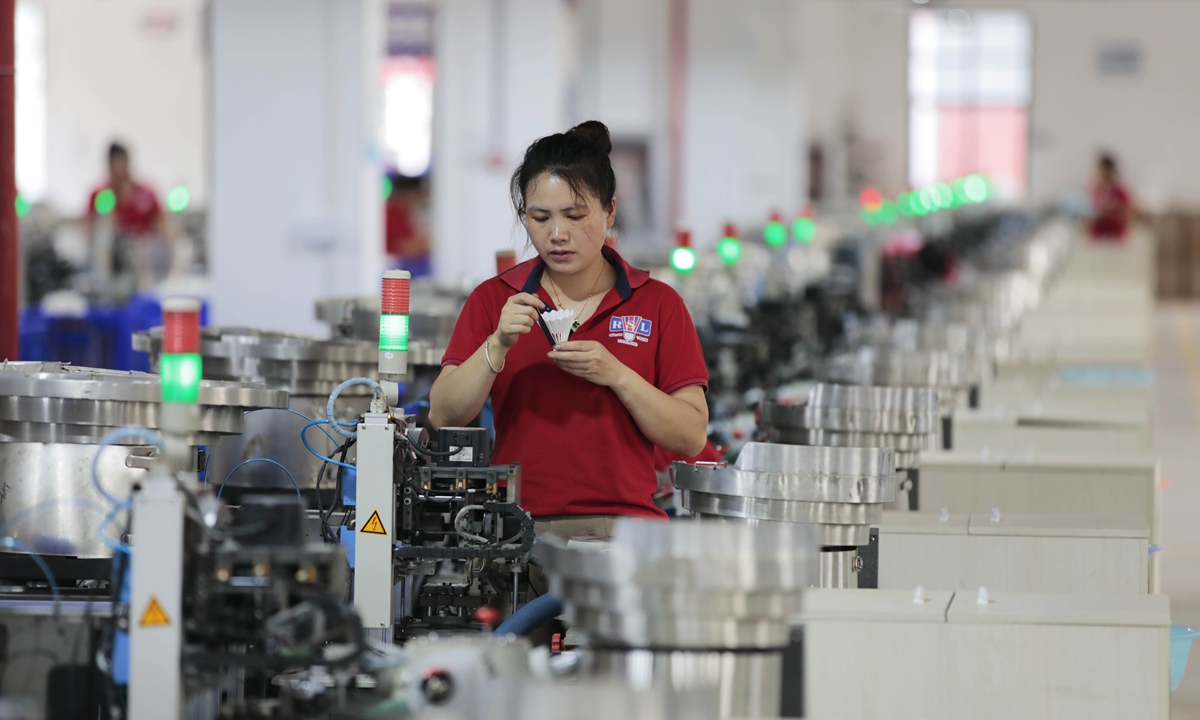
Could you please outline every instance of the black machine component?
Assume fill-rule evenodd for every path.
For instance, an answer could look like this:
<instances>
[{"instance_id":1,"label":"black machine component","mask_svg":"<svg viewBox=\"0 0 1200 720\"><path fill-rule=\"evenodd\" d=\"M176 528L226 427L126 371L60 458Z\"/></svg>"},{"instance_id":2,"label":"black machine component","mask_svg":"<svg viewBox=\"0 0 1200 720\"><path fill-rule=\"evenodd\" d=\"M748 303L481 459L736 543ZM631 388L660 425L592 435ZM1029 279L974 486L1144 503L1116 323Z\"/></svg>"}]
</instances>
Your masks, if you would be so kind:
<instances>
[{"instance_id":1,"label":"black machine component","mask_svg":"<svg viewBox=\"0 0 1200 720\"><path fill-rule=\"evenodd\" d=\"M437 465L455 467L485 467L489 464L491 456L491 444L489 432L486 428L453 427L438 429L438 446L445 450L437 458Z\"/></svg>"},{"instance_id":2,"label":"black machine component","mask_svg":"<svg viewBox=\"0 0 1200 720\"><path fill-rule=\"evenodd\" d=\"M403 619L396 627L397 638L413 637L434 630L441 632L477 632L486 628L490 608L519 604L524 595L519 578L527 563L534 539L533 519L520 507L520 465L490 465L491 443L488 431L482 428L442 428L438 435L438 451L415 445L401 432L396 464L397 500L395 565L402 581Z\"/></svg>"},{"instance_id":3,"label":"black machine component","mask_svg":"<svg viewBox=\"0 0 1200 720\"><path fill-rule=\"evenodd\" d=\"M303 670L315 664L343 677L339 681L351 687L366 647L360 620L346 601L348 594L348 570L343 549L334 545L303 542L304 509L299 498L280 496L246 496L234 522L213 536L211 542L197 546L184 603L186 641L183 662L192 672L215 679L231 668L242 668L247 687L268 687L279 672ZM267 717L265 708L278 708L281 699L271 691L248 704L234 702L226 710L226 717ZM329 706L308 708L307 712L326 710ZM321 702L332 702L332 698L322 696Z\"/></svg>"}]
</instances>

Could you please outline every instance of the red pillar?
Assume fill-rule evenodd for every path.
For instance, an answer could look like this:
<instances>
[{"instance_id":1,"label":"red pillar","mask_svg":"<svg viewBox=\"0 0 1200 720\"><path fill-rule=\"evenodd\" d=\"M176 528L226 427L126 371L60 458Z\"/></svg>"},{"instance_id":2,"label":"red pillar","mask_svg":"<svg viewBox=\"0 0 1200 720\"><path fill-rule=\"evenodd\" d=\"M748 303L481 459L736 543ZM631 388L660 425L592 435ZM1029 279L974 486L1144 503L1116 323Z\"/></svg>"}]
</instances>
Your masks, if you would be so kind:
<instances>
[{"instance_id":1,"label":"red pillar","mask_svg":"<svg viewBox=\"0 0 1200 720\"><path fill-rule=\"evenodd\" d=\"M19 343L18 311L20 298L19 243L16 209L15 158L15 0L0 0L0 359L17 360Z\"/></svg>"},{"instance_id":2,"label":"red pillar","mask_svg":"<svg viewBox=\"0 0 1200 720\"><path fill-rule=\"evenodd\" d=\"M668 8L668 71L667 94L668 168L668 220L672 229L683 220L684 170L684 143L688 50L688 0L670 0Z\"/></svg>"}]
</instances>

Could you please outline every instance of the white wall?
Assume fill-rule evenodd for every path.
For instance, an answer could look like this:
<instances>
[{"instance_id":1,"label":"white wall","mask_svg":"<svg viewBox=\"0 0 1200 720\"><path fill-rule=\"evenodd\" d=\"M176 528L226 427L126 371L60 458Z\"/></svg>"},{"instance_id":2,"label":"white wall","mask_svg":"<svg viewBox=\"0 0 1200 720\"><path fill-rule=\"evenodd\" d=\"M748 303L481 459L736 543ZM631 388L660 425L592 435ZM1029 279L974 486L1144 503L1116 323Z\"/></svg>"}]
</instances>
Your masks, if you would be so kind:
<instances>
[{"instance_id":1,"label":"white wall","mask_svg":"<svg viewBox=\"0 0 1200 720\"><path fill-rule=\"evenodd\" d=\"M1200 206L1200 137L1195 120L1200 116L1200 85L1195 78L1200 65L1200 46L1196 34L1200 24L1200 3L1165 0L1139 0L1135 1L1078 4L1069 2L1025 3L1034 18L1035 52L1032 187L1036 197L1050 198L1061 188L1080 187L1091 179L1096 152L1104 147L1116 153L1141 202L1150 209L1173 205ZM1128 78L1105 77L1097 73L1095 56L1101 42L1134 41L1143 47L1142 74Z\"/></svg>"},{"instance_id":2,"label":"white wall","mask_svg":"<svg viewBox=\"0 0 1200 720\"><path fill-rule=\"evenodd\" d=\"M1200 27L1200 3L1169 0L1014 0L1002 4L1029 12L1034 27L1034 51L1030 194L1037 201L1050 201L1065 190L1082 189L1091 181L1095 154L1103 148L1116 152L1129 179L1144 206L1200 205L1200 136L1192 119L1200 115L1200 86L1192 76L1200 63L1200 44L1195 42L1195 28ZM889 0L807 0L801 5L808 18L807 87L813 98L814 131L836 139L838 122L855 127L865 146L865 182L895 193L905 186L907 156L907 5ZM1096 52L1103 42L1133 41L1143 46L1143 72L1131 78L1105 77L1096 72ZM961 0L955 6L993 8L996 3Z\"/></svg>"},{"instance_id":3,"label":"white wall","mask_svg":"<svg viewBox=\"0 0 1200 720\"><path fill-rule=\"evenodd\" d=\"M114 137L127 142L132 152L135 173L162 193L180 183L191 189L193 205L204 205L207 195L207 63L204 47L204 0L41 0L46 9L47 51L47 200L63 213L82 213L91 189L106 177L106 150Z\"/></svg>"},{"instance_id":4,"label":"white wall","mask_svg":"<svg viewBox=\"0 0 1200 720\"><path fill-rule=\"evenodd\" d=\"M328 333L328 328L314 319L314 301L327 296L378 293L383 260L380 143L379 69L383 54L382 9L377 0L215 0L212 7L213 194L210 219L210 271L214 323L318 334Z\"/></svg>"},{"instance_id":5,"label":"white wall","mask_svg":"<svg viewBox=\"0 0 1200 720\"><path fill-rule=\"evenodd\" d=\"M692 0L689 5L689 51L684 172L685 176L684 215L693 228L698 247L715 245L726 219L737 223L740 228L761 227L774 209L791 217L803 204L806 147L801 98L800 62L794 15L796 4L785 0L762 0L752 3L732 3L721 0Z\"/></svg>"},{"instance_id":6,"label":"white wall","mask_svg":"<svg viewBox=\"0 0 1200 720\"><path fill-rule=\"evenodd\" d=\"M526 236L516 221L509 198L508 180L526 147L537 138L567 129L568 54L573 53L570 10L559 0L443 0L437 4L435 46L438 73L435 97L433 192L433 262L435 276L443 282L473 284L495 274L495 250L525 248Z\"/></svg>"},{"instance_id":7,"label":"white wall","mask_svg":"<svg viewBox=\"0 0 1200 720\"><path fill-rule=\"evenodd\" d=\"M524 247L525 239L508 202L507 181L528 142L594 117L608 124L614 138L649 138L653 198L658 236L636 241L669 243L672 220L664 216L667 204L667 0L591 0L572 7L553 0L443 0L438 7L438 94L435 112L434 223L435 274L445 282L478 281L494 273L493 252L500 248ZM714 0L693 0L689 4L689 47L683 209L698 246L714 245L726 219L748 228L761 226L774 208L790 215L800 207L804 192L805 135L798 54L796 4L787 0L761 0L745 4ZM506 92L503 118L493 118L491 13L502 3L508 6Z\"/></svg>"}]
</instances>

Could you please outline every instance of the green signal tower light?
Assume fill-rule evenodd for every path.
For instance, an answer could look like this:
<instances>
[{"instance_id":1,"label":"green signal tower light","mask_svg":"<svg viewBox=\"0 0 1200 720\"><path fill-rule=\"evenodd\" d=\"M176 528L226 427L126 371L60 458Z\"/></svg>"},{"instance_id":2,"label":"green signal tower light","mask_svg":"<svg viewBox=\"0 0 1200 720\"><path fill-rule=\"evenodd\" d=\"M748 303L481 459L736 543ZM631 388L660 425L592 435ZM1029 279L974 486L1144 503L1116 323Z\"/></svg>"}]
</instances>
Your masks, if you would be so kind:
<instances>
[{"instance_id":1,"label":"green signal tower light","mask_svg":"<svg viewBox=\"0 0 1200 720\"><path fill-rule=\"evenodd\" d=\"M739 261L742 255L742 243L737 237L731 236L725 236L717 243L717 253L726 266L733 266Z\"/></svg>"},{"instance_id":2,"label":"green signal tower light","mask_svg":"<svg viewBox=\"0 0 1200 720\"><path fill-rule=\"evenodd\" d=\"M186 186L180 185L171 189L168 193L166 198L168 210L173 213L177 213L182 212L188 208L190 204L190 192Z\"/></svg>"},{"instance_id":3,"label":"green signal tower light","mask_svg":"<svg viewBox=\"0 0 1200 720\"><path fill-rule=\"evenodd\" d=\"M105 188L96 195L94 202L94 208L97 213L102 216L107 215L113 211L116 205L116 199L114 191L110 188Z\"/></svg>"},{"instance_id":4,"label":"green signal tower light","mask_svg":"<svg viewBox=\"0 0 1200 720\"><path fill-rule=\"evenodd\" d=\"M689 247L677 247L671 252L670 259L670 263L673 269L678 273L683 274L687 274L691 272L695 269L697 262L696 253Z\"/></svg>"},{"instance_id":5,"label":"green signal tower light","mask_svg":"<svg viewBox=\"0 0 1200 720\"><path fill-rule=\"evenodd\" d=\"M786 244L788 237L788 232L786 226L781 222L777 220L772 220L765 225L763 235L764 241L769 247L776 248L780 248Z\"/></svg>"}]
</instances>

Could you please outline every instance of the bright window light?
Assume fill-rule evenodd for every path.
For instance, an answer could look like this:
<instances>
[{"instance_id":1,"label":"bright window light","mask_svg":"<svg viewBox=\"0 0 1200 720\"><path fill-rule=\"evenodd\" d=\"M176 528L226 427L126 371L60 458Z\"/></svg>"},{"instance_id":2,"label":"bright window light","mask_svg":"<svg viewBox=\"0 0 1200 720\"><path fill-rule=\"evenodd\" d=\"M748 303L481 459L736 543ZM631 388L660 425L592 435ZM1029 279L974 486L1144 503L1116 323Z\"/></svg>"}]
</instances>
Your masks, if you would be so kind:
<instances>
[{"instance_id":1,"label":"bright window light","mask_svg":"<svg viewBox=\"0 0 1200 720\"><path fill-rule=\"evenodd\" d=\"M401 174L412 177L424 175L430 167L432 150L433 95L435 73L432 59L425 57L395 57L387 61L384 72L384 141L388 158Z\"/></svg>"},{"instance_id":2,"label":"bright window light","mask_svg":"<svg viewBox=\"0 0 1200 720\"><path fill-rule=\"evenodd\" d=\"M15 50L16 78L15 82L16 166L16 178L18 190L27 203L34 203L44 200L47 190L48 145L46 23L46 10L42 3L31 0L21 0L17 3L15 19Z\"/></svg>"},{"instance_id":3,"label":"bright window light","mask_svg":"<svg viewBox=\"0 0 1200 720\"><path fill-rule=\"evenodd\" d=\"M1032 78L1032 27L1028 16L1019 10L955 10L918 9L911 14L909 28L909 182L913 188L931 187L970 174L980 173L995 181L1007 195L1020 194L1027 186L1029 110ZM944 188L938 188L938 200L948 199Z\"/></svg>"}]
</instances>

